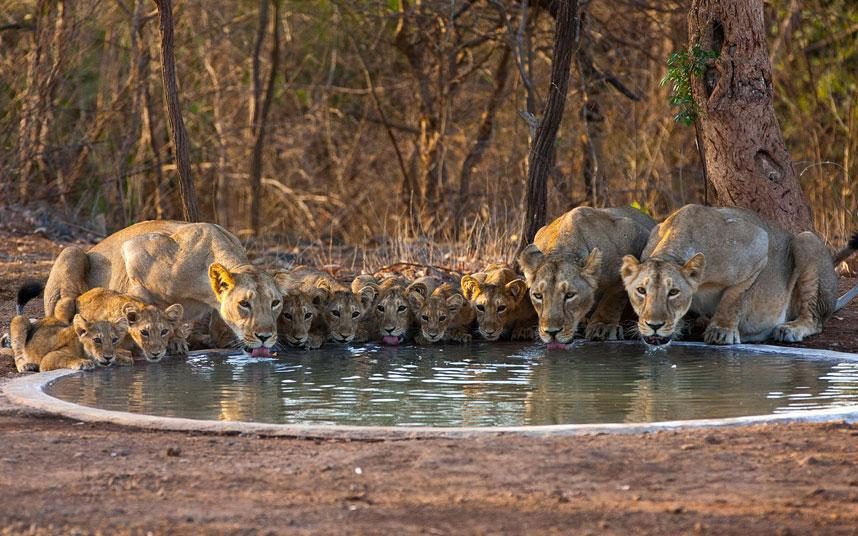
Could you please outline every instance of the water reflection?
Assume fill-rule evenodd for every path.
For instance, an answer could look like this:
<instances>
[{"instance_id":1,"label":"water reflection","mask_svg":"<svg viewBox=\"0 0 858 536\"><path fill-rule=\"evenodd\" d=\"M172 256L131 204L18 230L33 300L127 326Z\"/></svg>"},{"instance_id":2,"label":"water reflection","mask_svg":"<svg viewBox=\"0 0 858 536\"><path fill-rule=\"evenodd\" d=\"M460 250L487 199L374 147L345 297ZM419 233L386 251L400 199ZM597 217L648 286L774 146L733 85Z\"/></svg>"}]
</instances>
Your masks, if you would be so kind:
<instances>
[{"instance_id":1,"label":"water reflection","mask_svg":"<svg viewBox=\"0 0 858 536\"><path fill-rule=\"evenodd\" d=\"M189 418L294 423L420 426L482 426L616 422L647 422L668 420L729 417L823 408L858 403L858 363L805 360L792 357L673 346L667 351L648 354L638 345L584 345L567 352L545 352L541 346L497 343L424 348L365 346L290 353L275 359L255 359L242 356L192 356L185 362L171 362L107 369L63 378L47 389L53 396L90 406L141 413Z\"/></svg>"}]
</instances>

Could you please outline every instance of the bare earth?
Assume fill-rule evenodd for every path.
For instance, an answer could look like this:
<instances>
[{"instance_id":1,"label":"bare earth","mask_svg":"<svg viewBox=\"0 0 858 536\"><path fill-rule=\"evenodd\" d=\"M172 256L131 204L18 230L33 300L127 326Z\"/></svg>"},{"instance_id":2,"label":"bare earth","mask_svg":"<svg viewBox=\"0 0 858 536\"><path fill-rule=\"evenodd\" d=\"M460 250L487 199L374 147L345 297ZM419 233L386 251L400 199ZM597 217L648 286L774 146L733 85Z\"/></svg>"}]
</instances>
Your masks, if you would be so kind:
<instances>
[{"instance_id":1,"label":"bare earth","mask_svg":"<svg viewBox=\"0 0 858 536\"><path fill-rule=\"evenodd\" d=\"M541 438L506 436L461 440L444 439L373 442L321 441L159 432L81 423L19 410L0 398L0 534L104 533L108 534L265 533L480 533L586 533L851 534L858 534L858 427L841 423L762 426L626 435ZM27 278L44 279L59 245L47 239L0 232L0 329L5 331L14 309L12 302L17 286ZM858 352L858 306L854 303L830 322L824 335L808 342L807 346ZM0 382L15 375L11 360L0 356ZM36 302L27 309L35 316L42 306ZM845 279L844 288L857 282Z\"/></svg>"}]
</instances>

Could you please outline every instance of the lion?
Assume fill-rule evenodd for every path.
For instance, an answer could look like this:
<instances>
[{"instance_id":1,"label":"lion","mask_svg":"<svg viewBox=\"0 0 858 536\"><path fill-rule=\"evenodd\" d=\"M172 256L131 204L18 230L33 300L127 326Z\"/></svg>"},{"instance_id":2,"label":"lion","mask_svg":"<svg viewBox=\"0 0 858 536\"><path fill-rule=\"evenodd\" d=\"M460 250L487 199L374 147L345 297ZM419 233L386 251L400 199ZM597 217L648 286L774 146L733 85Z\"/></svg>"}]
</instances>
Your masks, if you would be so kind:
<instances>
[{"instance_id":1,"label":"lion","mask_svg":"<svg viewBox=\"0 0 858 536\"><path fill-rule=\"evenodd\" d=\"M116 322L86 320L81 314L75 314L70 323L53 316L34 322L22 314L24 305L42 291L41 284L24 285L19 291L17 298L17 314L12 320L10 326L10 340L18 372L33 371L48 371L65 368L80 370L92 370L96 365L109 366L116 360L131 358L118 353L118 344L125 335L127 324L124 318Z\"/></svg>"},{"instance_id":2,"label":"lion","mask_svg":"<svg viewBox=\"0 0 858 536\"><path fill-rule=\"evenodd\" d=\"M598 209L580 206L566 213L538 231L532 244L528 245L519 255L518 260L529 288L531 301L538 316L538 332L542 341L553 347L564 347L573 340L579 324L595 306L586 326L585 337L590 340L610 340L623 338L620 320L628 298L618 272L624 255L640 255L655 222L649 216L631 207Z\"/></svg>"},{"instance_id":3,"label":"lion","mask_svg":"<svg viewBox=\"0 0 858 536\"><path fill-rule=\"evenodd\" d=\"M369 305L366 313L360 317L353 341L357 343L364 343L375 339L378 333L378 325L375 310L379 293L379 281L375 276L367 274L357 275L350 285L353 293L359 294L361 290L366 287L372 287L374 291L374 296L373 300Z\"/></svg>"},{"instance_id":4,"label":"lion","mask_svg":"<svg viewBox=\"0 0 858 536\"><path fill-rule=\"evenodd\" d=\"M525 280L520 278L511 268L503 266L490 266L485 271L463 276L461 283L464 296L475 310L478 334L487 341L495 341L502 338L514 340L534 340L537 323L537 315L527 295L527 286Z\"/></svg>"},{"instance_id":5,"label":"lion","mask_svg":"<svg viewBox=\"0 0 858 536\"><path fill-rule=\"evenodd\" d=\"M360 320L368 311L376 296L376 288L368 284L354 292L339 282L328 273L308 266L299 266L290 271L287 277L289 282L285 285L287 289L292 289L315 297L312 302L317 305L319 312L311 329L311 336L316 335L338 343L349 343L354 340Z\"/></svg>"},{"instance_id":6,"label":"lion","mask_svg":"<svg viewBox=\"0 0 858 536\"><path fill-rule=\"evenodd\" d=\"M309 349L315 349L320 347L326 339L326 334L311 330L318 315L318 311L316 303L320 303L326 293L321 289L315 289L312 295L293 289L283 295L283 306L281 314L278 320L278 331L281 343L296 347L301 347Z\"/></svg>"},{"instance_id":7,"label":"lion","mask_svg":"<svg viewBox=\"0 0 858 536\"><path fill-rule=\"evenodd\" d=\"M797 342L820 332L825 321L848 301L850 292L839 301L836 296L837 280L832 257L822 241L812 232L804 232L793 235L768 222L750 210L686 205L675 212L654 229L640 259L630 254L623 259L621 274L632 305L638 316L637 329L646 344L656 346L668 344L681 333L683 318L689 310L708 320L704 335L705 343L727 345L771 339L787 342ZM836 255L841 261L852 253L857 241Z\"/></svg>"},{"instance_id":8,"label":"lion","mask_svg":"<svg viewBox=\"0 0 858 536\"><path fill-rule=\"evenodd\" d=\"M71 318L75 312L92 321L103 321L116 322L125 318L127 325L127 335L120 344L122 348L133 353L140 353L149 362L158 362L168 353L182 355L187 354L188 346L181 324L184 310L182 304L173 304L163 310L126 294L102 288L95 288L84 293L75 300L66 297L55 306L55 315L62 319Z\"/></svg>"},{"instance_id":9,"label":"lion","mask_svg":"<svg viewBox=\"0 0 858 536\"><path fill-rule=\"evenodd\" d=\"M377 285L378 295L375 301L375 324L377 328L377 334L384 344L396 346L409 340L413 337L414 317L412 307L409 299L409 281L403 277L396 275L391 275L383 278ZM423 292L428 281L421 281L419 285L410 290L414 292Z\"/></svg>"},{"instance_id":10,"label":"lion","mask_svg":"<svg viewBox=\"0 0 858 536\"><path fill-rule=\"evenodd\" d=\"M57 303L64 298L75 299L89 289L101 287L130 295L147 303L163 308L177 303L183 306L185 319L190 322L209 316L212 336L219 346L240 348L257 357L269 357L277 339L277 319L282 308L282 293L279 287L285 275L282 271L273 276L250 264L243 247L237 238L216 224L167 221L145 221L116 232L86 251L75 246L65 248L56 260L47 281L44 299L46 316L52 316Z\"/></svg>"},{"instance_id":11,"label":"lion","mask_svg":"<svg viewBox=\"0 0 858 536\"><path fill-rule=\"evenodd\" d=\"M452 341L465 343L471 341L470 327L474 321L475 315L474 309L461 293L457 291L448 283L443 283L432 291L428 297L414 289L408 294L415 308L414 313L420 326L420 330L414 341L422 345L431 344L443 341Z\"/></svg>"}]
</instances>

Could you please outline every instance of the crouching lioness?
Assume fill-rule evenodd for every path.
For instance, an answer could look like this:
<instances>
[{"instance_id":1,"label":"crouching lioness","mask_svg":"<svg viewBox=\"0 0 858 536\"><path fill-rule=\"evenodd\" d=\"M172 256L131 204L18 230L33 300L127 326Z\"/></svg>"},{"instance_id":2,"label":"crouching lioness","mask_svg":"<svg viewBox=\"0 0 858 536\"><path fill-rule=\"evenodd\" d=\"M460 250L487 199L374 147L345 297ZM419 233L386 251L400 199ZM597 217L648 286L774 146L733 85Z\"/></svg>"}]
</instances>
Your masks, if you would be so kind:
<instances>
[{"instance_id":1,"label":"crouching lioness","mask_svg":"<svg viewBox=\"0 0 858 536\"><path fill-rule=\"evenodd\" d=\"M639 254L643 249L651 230L655 223L649 216L631 207L604 209L580 207L568 212L538 231L533 242L522 251L518 259L530 290L530 297L539 318L538 329L540 338L550 345L564 345L572 341L579 324L592 308L596 306L586 326L585 337L592 340L622 338L623 334L620 321L627 299L619 271L623 256Z\"/></svg>"},{"instance_id":2,"label":"crouching lioness","mask_svg":"<svg viewBox=\"0 0 858 536\"><path fill-rule=\"evenodd\" d=\"M854 296L854 290L838 302L836 295L837 283L833 259L821 240L814 233L806 232L793 235L765 221L752 211L736 208L714 208L688 204L674 213L654 229L640 261L631 255L624 258L621 272L627 293L638 316L638 329L644 341L651 345L665 345L681 332L683 317L689 310L710 319L704 333L704 341L714 344L731 344L762 341L768 339L795 342L821 331L823 322ZM852 253L858 239L836 256L841 262Z\"/></svg>"},{"instance_id":3,"label":"crouching lioness","mask_svg":"<svg viewBox=\"0 0 858 536\"><path fill-rule=\"evenodd\" d=\"M72 246L63 250L57 258L47 281L44 298L46 316L53 316L56 304L63 298L75 299L90 288L101 287L127 294L162 308L175 304L182 305L186 322L201 319L211 312L212 332L220 325L225 324L232 340L220 341L219 345L239 347L255 356L271 356L270 349L277 343L277 319L282 306L282 294L274 280L282 281L281 273L273 277L249 263L244 249L236 237L218 225L167 221L145 221L116 232L88 250Z\"/></svg>"}]
</instances>

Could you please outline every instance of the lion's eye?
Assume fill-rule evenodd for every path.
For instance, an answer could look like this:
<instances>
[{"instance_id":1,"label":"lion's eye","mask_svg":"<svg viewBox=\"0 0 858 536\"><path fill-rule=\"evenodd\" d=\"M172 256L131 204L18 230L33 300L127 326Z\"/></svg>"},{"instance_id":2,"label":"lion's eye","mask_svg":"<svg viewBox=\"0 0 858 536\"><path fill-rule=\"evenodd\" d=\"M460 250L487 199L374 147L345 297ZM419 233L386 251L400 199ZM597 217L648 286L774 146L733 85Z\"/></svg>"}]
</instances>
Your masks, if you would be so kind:
<instances>
[{"instance_id":1,"label":"lion's eye","mask_svg":"<svg viewBox=\"0 0 858 536\"><path fill-rule=\"evenodd\" d=\"M337 310L331 310L331 314L335 317L339 318L340 316L340 312Z\"/></svg>"},{"instance_id":2,"label":"lion's eye","mask_svg":"<svg viewBox=\"0 0 858 536\"><path fill-rule=\"evenodd\" d=\"M163 329L161 332L162 337L163 336L166 336L168 334L168 330L167 329Z\"/></svg>"},{"instance_id":3,"label":"lion's eye","mask_svg":"<svg viewBox=\"0 0 858 536\"><path fill-rule=\"evenodd\" d=\"M118 338L114 337L113 339L112 337L112 343L115 344L118 342Z\"/></svg>"},{"instance_id":4,"label":"lion's eye","mask_svg":"<svg viewBox=\"0 0 858 536\"><path fill-rule=\"evenodd\" d=\"M352 318L356 318L360 316L360 313L356 311L352 313Z\"/></svg>"},{"instance_id":5,"label":"lion's eye","mask_svg":"<svg viewBox=\"0 0 858 536\"><path fill-rule=\"evenodd\" d=\"M288 320L292 320L293 318L292 314L290 313L284 313L284 317Z\"/></svg>"},{"instance_id":6,"label":"lion's eye","mask_svg":"<svg viewBox=\"0 0 858 536\"><path fill-rule=\"evenodd\" d=\"M568 292L570 293L566 293L564 297L566 301L567 300L571 300L575 298L576 296L576 294L572 292Z\"/></svg>"},{"instance_id":7,"label":"lion's eye","mask_svg":"<svg viewBox=\"0 0 858 536\"><path fill-rule=\"evenodd\" d=\"M442 322L446 320L448 318L444 315L442 315L439 317L439 321Z\"/></svg>"},{"instance_id":8,"label":"lion's eye","mask_svg":"<svg viewBox=\"0 0 858 536\"><path fill-rule=\"evenodd\" d=\"M93 339L93 342L96 344L100 344L102 343L102 339L97 337Z\"/></svg>"},{"instance_id":9,"label":"lion's eye","mask_svg":"<svg viewBox=\"0 0 858 536\"><path fill-rule=\"evenodd\" d=\"M239 302L239 306L245 309L248 309L248 311L251 307L251 305L247 300L243 300Z\"/></svg>"},{"instance_id":10,"label":"lion's eye","mask_svg":"<svg viewBox=\"0 0 858 536\"><path fill-rule=\"evenodd\" d=\"M485 312L485 309L484 305L480 304L481 305L477 305L476 308L479 312Z\"/></svg>"},{"instance_id":11,"label":"lion's eye","mask_svg":"<svg viewBox=\"0 0 858 536\"><path fill-rule=\"evenodd\" d=\"M281 300L276 300L272 301L272 308L275 308L279 306L281 302L279 301Z\"/></svg>"},{"instance_id":12,"label":"lion's eye","mask_svg":"<svg viewBox=\"0 0 858 536\"><path fill-rule=\"evenodd\" d=\"M429 319L428 315L422 315L421 318L424 322L428 322L429 320Z\"/></svg>"},{"instance_id":13,"label":"lion's eye","mask_svg":"<svg viewBox=\"0 0 858 536\"><path fill-rule=\"evenodd\" d=\"M678 295L680 292L678 289L674 288L668 292L668 296L670 297L674 297Z\"/></svg>"},{"instance_id":14,"label":"lion's eye","mask_svg":"<svg viewBox=\"0 0 858 536\"><path fill-rule=\"evenodd\" d=\"M543 297L544 296L540 293L532 293L532 298L534 298L536 300L541 301Z\"/></svg>"},{"instance_id":15,"label":"lion's eye","mask_svg":"<svg viewBox=\"0 0 858 536\"><path fill-rule=\"evenodd\" d=\"M146 329L142 330L141 329L140 334L144 337L148 337L149 335L149 334L148 330L144 330Z\"/></svg>"},{"instance_id":16,"label":"lion's eye","mask_svg":"<svg viewBox=\"0 0 858 536\"><path fill-rule=\"evenodd\" d=\"M642 295L646 295L646 289L643 287L638 287L636 290L638 294Z\"/></svg>"},{"instance_id":17,"label":"lion's eye","mask_svg":"<svg viewBox=\"0 0 858 536\"><path fill-rule=\"evenodd\" d=\"M304 317L305 319L309 319L313 317L312 313L308 313L310 312L306 313L305 313Z\"/></svg>"},{"instance_id":18,"label":"lion's eye","mask_svg":"<svg viewBox=\"0 0 858 536\"><path fill-rule=\"evenodd\" d=\"M379 312L383 312L385 311L385 307L383 305L379 305L378 304L377 309Z\"/></svg>"},{"instance_id":19,"label":"lion's eye","mask_svg":"<svg viewBox=\"0 0 858 536\"><path fill-rule=\"evenodd\" d=\"M507 308L505 305L499 305L497 308L497 312L500 313L504 312Z\"/></svg>"},{"instance_id":20,"label":"lion's eye","mask_svg":"<svg viewBox=\"0 0 858 536\"><path fill-rule=\"evenodd\" d=\"M406 310L407 309L404 305L400 305L397 310L399 311L397 312L402 312Z\"/></svg>"}]
</instances>

